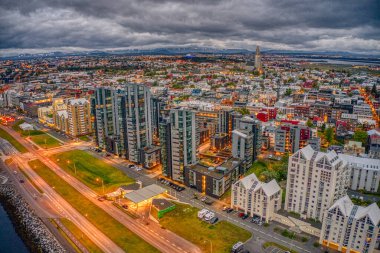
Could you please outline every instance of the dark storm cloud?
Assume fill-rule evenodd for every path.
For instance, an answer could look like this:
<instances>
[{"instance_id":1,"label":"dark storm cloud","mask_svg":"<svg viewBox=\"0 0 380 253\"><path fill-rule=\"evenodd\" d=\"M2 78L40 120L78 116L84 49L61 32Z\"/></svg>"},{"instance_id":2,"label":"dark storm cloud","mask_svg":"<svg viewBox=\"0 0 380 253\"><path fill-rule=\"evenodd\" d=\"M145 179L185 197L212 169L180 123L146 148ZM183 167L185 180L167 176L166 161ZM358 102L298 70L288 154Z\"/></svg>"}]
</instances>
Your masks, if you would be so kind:
<instances>
[{"instance_id":1,"label":"dark storm cloud","mask_svg":"<svg viewBox=\"0 0 380 253\"><path fill-rule=\"evenodd\" d=\"M67 47L80 48L94 48L143 47L196 45L203 46L253 48L258 44L267 48L289 49L336 50L380 52L380 0L336 0L332 1L280 0L183 0L179 1L171 0L51 0L0 0L0 50L19 49L35 49Z\"/></svg>"}]
</instances>

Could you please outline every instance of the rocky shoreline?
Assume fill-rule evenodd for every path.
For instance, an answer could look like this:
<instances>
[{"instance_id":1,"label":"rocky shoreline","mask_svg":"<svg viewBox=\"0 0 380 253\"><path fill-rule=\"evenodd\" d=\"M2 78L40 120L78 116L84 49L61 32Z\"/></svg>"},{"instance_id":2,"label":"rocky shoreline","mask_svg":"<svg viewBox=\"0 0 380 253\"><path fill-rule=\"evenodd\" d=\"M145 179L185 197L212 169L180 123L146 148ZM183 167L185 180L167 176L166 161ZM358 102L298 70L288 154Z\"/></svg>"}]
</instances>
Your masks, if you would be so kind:
<instances>
[{"instance_id":1,"label":"rocky shoreline","mask_svg":"<svg viewBox=\"0 0 380 253\"><path fill-rule=\"evenodd\" d=\"M30 252L57 253L62 253L66 252L57 240L51 233L37 215L33 211L28 204L17 191L13 185L9 184L0 185L0 201L10 218L15 227L16 231L27 246Z\"/></svg>"}]
</instances>

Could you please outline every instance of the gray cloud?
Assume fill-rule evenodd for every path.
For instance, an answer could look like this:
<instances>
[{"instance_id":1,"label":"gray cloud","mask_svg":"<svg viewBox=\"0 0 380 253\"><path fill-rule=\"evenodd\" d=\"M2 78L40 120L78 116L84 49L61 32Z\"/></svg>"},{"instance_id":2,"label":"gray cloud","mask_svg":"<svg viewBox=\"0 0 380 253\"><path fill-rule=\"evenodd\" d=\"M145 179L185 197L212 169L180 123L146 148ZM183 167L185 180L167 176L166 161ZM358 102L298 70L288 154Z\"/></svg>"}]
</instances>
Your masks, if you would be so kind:
<instances>
[{"instance_id":1,"label":"gray cloud","mask_svg":"<svg viewBox=\"0 0 380 253\"><path fill-rule=\"evenodd\" d=\"M28 49L32 50L54 48L84 48L91 49L132 47L185 46L192 45L218 47L238 47L252 49L258 44L265 48L305 50L324 50L366 52L380 53L380 2L376 0L324 0L320 1L308 0L289 0L285 1L271 0L177 0L112 0L0 0L0 51Z\"/></svg>"}]
</instances>

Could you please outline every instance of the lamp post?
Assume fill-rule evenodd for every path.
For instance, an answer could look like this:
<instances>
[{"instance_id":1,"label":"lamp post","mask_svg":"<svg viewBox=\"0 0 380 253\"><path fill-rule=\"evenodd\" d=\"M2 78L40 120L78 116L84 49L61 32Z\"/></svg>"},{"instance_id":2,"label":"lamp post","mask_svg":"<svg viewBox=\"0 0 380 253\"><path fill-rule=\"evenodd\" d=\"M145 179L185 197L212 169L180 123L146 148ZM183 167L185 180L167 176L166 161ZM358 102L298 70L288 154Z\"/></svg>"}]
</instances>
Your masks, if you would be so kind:
<instances>
[{"instance_id":1,"label":"lamp post","mask_svg":"<svg viewBox=\"0 0 380 253\"><path fill-rule=\"evenodd\" d=\"M75 161L73 164L74 164L74 170L75 176L77 174L76 165ZM67 164L69 165L70 164L70 160L67 160Z\"/></svg>"},{"instance_id":2,"label":"lamp post","mask_svg":"<svg viewBox=\"0 0 380 253\"><path fill-rule=\"evenodd\" d=\"M102 186L103 196L104 194L104 182L102 178L98 179L100 178L96 178L97 183L98 182L101 180Z\"/></svg>"},{"instance_id":3,"label":"lamp post","mask_svg":"<svg viewBox=\"0 0 380 253\"><path fill-rule=\"evenodd\" d=\"M213 252L212 244L212 241L211 240L205 240L204 242L206 243L208 241L210 242L210 248L211 252L210 250L211 253Z\"/></svg>"}]
</instances>

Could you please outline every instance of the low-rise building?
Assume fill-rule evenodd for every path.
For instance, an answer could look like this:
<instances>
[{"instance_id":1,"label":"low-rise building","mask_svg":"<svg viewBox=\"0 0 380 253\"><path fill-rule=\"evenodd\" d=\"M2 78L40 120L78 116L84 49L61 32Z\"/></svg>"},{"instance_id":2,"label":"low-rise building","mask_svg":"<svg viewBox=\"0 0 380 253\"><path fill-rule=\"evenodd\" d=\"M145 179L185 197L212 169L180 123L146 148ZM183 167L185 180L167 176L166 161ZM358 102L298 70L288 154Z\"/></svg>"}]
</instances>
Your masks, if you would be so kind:
<instances>
[{"instance_id":1,"label":"low-rise building","mask_svg":"<svg viewBox=\"0 0 380 253\"><path fill-rule=\"evenodd\" d=\"M377 192L379 187L380 177L380 159L375 159L353 156L345 154L339 154L340 158L346 161L351 172L350 188L353 190L364 190L370 192Z\"/></svg>"},{"instance_id":2,"label":"low-rise building","mask_svg":"<svg viewBox=\"0 0 380 253\"><path fill-rule=\"evenodd\" d=\"M320 237L320 243L324 246L343 252L358 253L369 253L373 252L378 238L380 223L380 210L376 203L374 203L366 207L354 205L347 195L338 200L325 212Z\"/></svg>"},{"instance_id":3,"label":"low-rise building","mask_svg":"<svg viewBox=\"0 0 380 253\"><path fill-rule=\"evenodd\" d=\"M275 180L273 180L267 183L259 181L254 173L252 173L233 184L231 191L231 208L244 211L245 214L249 214L251 216L256 215L260 216L263 221L267 222L272 220L274 213L281 209L281 196L282 191L280 187Z\"/></svg>"},{"instance_id":4,"label":"low-rise building","mask_svg":"<svg viewBox=\"0 0 380 253\"><path fill-rule=\"evenodd\" d=\"M215 198L219 198L230 188L232 184L238 180L240 175L244 173L245 169L240 159L231 158L224 162L223 162L217 166L207 166L200 163L193 165L185 166L184 171L184 182L186 186L192 187L196 189L200 192Z\"/></svg>"}]
</instances>

